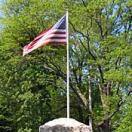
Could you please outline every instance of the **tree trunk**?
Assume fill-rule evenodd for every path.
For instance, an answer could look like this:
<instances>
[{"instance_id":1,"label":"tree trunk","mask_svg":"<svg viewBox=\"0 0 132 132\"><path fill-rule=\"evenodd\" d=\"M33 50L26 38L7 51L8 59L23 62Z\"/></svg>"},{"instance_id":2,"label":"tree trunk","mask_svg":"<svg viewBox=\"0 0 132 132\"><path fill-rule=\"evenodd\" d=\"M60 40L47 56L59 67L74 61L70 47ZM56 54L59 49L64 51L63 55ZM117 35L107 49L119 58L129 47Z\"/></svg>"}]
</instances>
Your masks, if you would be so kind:
<instances>
[{"instance_id":1,"label":"tree trunk","mask_svg":"<svg viewBox=\"0 0 132 132\"><path fill-rule=\"evenodd\" d=\"M110 125L110 123L109 118L108 120L104 120L104 122L100 125L98 126L99 130L98 128L99 132L111 132Z\"/></svg>"},{"instance_id":2,"label":"tree trunk","mask_svg":"<svg viewBox=\"0 0 132 132\"><path fill-rule=\"evenodd\" d=\"M101 100L103 108L104 114L104 119L106 119L107 115L108 117L109 111L108 113L109 107L109 103L108 96L110 96L111 90L111 84L109 83L105 83L107 84L103 84L102 87L100 85L99 88L101 96ZM110 120L108 119L106 120L102 120L104 121L98 126L98 131L101 132L111 132L110 125Z\"/></svg>"}]
</instances>

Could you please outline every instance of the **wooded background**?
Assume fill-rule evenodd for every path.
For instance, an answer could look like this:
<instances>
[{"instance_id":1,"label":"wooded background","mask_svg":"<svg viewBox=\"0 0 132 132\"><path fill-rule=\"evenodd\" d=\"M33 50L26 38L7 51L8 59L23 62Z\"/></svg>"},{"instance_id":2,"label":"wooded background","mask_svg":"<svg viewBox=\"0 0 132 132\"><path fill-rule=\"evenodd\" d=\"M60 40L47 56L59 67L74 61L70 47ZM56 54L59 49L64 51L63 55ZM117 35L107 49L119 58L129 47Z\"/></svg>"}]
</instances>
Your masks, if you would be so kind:
<instances>
[{"instance_id":1,"label":"wooded background","mask_svg":"<svg viewBox=\"0 0 132 132\"><path fill-rule=\"evenodd\" d=\"M38 49L23 57L22 54L22 49L24 45L26 45L43 30L47 29L53 25L65 14L65 10L69 9L70 55L70 79L71 117L88 125L89 115L93 120L93 128L95 132L132 132L132 100L131 96L132 88L132 68L132 48L131 44L132 34L131 30L132 28L132 0L2 0L0 7L1 16L0 14L0 132L37 132L40 125L55 118L66 117L66 46L47 46ZM88 93L90 87L92 90L92 111L89 111L88 104L89 104Z\"/></svg>"}]
</instances>

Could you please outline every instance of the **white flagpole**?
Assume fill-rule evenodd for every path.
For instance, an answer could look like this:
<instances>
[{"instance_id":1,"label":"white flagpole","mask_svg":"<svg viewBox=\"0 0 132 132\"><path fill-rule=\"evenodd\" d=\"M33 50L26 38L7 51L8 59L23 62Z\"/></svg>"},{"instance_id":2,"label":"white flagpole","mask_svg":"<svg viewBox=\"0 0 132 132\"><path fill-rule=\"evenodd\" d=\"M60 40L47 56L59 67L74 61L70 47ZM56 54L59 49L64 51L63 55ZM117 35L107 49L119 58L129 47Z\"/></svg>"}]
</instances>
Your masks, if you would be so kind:
<instances>
[{"instance_id":1,"label":"white flagpole","mask_svg":"<svg viewBox=\"0 0 132 132\"><path fill-rule=\"evenodd\" d=\"M69 88L69 35L68 22L68 11L66 11L66 29L67 43L67 119L69 119L70 115L70 101Z\"/></svg>"},{"instance_id":2,"label":"white flagpole","mask_svg":"<svg viewBox=\"0 0 132 132\"><path fill-rule=\"evenodd\" d=\"M89 76L89 109L90 113L89 118L89 125L91 129L91 132L93 132L92 127L92 114L91 116L92 112L92 96L91 98L92 94L91 83L91 78Z\"/></svg>"}]
</instances>

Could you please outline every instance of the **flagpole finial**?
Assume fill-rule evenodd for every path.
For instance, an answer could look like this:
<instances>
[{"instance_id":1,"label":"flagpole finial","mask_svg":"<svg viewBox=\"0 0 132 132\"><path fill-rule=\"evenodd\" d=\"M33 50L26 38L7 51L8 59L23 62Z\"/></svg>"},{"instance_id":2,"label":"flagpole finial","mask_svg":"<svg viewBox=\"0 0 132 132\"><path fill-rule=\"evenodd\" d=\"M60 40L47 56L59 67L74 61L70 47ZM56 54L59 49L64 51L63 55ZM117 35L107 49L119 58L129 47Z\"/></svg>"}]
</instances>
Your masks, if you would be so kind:
<instances>
[{"instance_id":1,"label":"flagpole finial","mask_svg":"<svg viewBox=\"0 0 132 132\"><path fill-rule=\"evenodd\" d=\"M69 11L67 7L66 12L66 16L68 16L68 11Z\"/></svg>"}]
</instances>

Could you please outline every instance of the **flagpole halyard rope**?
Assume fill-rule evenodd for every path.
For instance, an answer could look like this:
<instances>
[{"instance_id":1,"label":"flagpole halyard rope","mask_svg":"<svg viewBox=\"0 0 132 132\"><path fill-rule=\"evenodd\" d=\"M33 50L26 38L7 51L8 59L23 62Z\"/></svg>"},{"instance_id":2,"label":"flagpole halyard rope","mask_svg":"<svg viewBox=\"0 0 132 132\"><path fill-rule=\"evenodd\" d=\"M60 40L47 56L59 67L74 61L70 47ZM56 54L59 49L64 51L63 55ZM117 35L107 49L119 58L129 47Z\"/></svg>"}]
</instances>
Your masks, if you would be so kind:
<instances>
[{"instance_id":1,"label":"flagpole halyard rope","mask_svg":"<svg viewBox=\"0 0 132 132\"><path fill-rule=\"evenodd\" d=\"M69 88L69 35L68 22L68 11L66 11L66 32L67 36L66 34L67 38L67 41L66 39L67 43L67 117L69 120L70 116L70 101Z\"/></svg>"}]
</instances>

